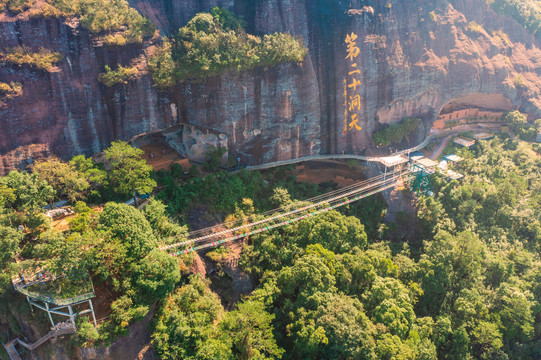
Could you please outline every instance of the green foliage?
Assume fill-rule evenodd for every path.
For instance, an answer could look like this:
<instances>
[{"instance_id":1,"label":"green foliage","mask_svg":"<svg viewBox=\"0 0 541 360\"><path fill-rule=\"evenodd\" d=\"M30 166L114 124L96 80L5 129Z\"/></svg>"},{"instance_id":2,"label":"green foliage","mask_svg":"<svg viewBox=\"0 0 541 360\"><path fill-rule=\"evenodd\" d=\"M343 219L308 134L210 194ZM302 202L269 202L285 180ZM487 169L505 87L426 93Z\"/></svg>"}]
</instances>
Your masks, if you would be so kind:
<instances>
[{"instance_id":1,"label":"green foliage","mask_svg":"<svg viewBox=\"0 0 541 360\"><path fill-rule=\"evenodd\" d=\"M36 0L1 0L0 3L0 12L1 12L7 9L10 11L14 13L19 13L24 11L28 9L34 4Z\"/></svg>"},{"instance_id":2,"label":"green foliage","mask_svg":"<svg viewBox=\"0 0 541 360\"><path fill-rule=\"evenodd\" d=\"M4 269L7 265L14 257L20 250L20 244L23 238L22 233L11 227L4 226L0 225L0 269Z\"/></svg>"},{"instance_id":3,"label":"green foliage","mask_svg":"<svg viewBox=\"0 0 541 360\"><path fill-rule=\"evenodd\" d=\"M186 26L180 29L173 42L165 41L148 63L156 85L160 87L167 87L172 85L177 81L181 81L192 78L203 78L223 73L230 70L245 71L260 66L272 66L285 62L301 62L306 55L307 50L302 43L295 39L289 34L280 33L265 35L262 38L245 33L243 29L244 23L235 17L224 9L214 8L211 13L200 13L190 20Z\"/></svg>"},{"instance_id":4,"label":"green foliage","mask_svg":"<svg viewBox=\"0 0 541 360\"><path fill-rule=\"evenodd\" d=\"M90 31L95 34L107 31L122 31L114 35L108 34L105 39L105 42L111 45L123 45L129 43L141 43L144 36L150 36L154 34L155 30L155 26L149 19L145 18L136 10L130 6L126 0L47 0L49 4L59 10L63 16L79 16L81 25ZM123 41L118 41L120 36Z\"/></svg>"},{"instance_id":5,"label":"green foliage","mask_svg":"<svg viewBox=\"0 0 541 360\"><path fill-rule=\"evenodd\" d=\"M48 71L52 69L55 63L62 61L63 57L60 53L51 51L50 49L40 48L36 53L27 48L22 46L16 46L18 47L9 48L4 52L0 52L0 61L19 66L28 65L40 70Z\"/></svg>"},{"instance_id":6,"label":"green foliage","mask_svg":"<svg viewBox=\"0 0 541 360\"><path fill-rule=\"evenodd\" d=\"M79 317L77 323L77 339L81 346L85 348L91 346L99 339L99 335L98 331L90 321L87 317Z\"/></svg>"},{"instance_id":7,"label":"green foliage","mask_svg":"<svg viewBox=\"0 0 541 360\"><path fill-rule=\"evenodd\" d=\"M518 22L522 25L539 39L541 35L541 3L537 0L489 0L488 2L494 10L500 14L514 18Z\"/></svg>"},{"instance_id":8,"label":"green foliage","mask_svg":"<svg viewBox=\"0 0 541 360\"><path fill-rule=\"evenodd\" d=\"M207 151L205 155L205 156L208 160L204 163L204 166L205 170L210 171L217 171L220 166L221 161L223 156L227 151L227 148L223 147L224 148L217 148L213 146L211 146Z\"/></svg>"},{"instance_id":9,"label":"green foliage","mask_svg":"<svg viewBox=\"0 0 541 360\"><path fill-rule=\"evenodd\" d=\"M482 34L485 32L482 26L477 23L478 22L472 21L468 23L467 29L472 35L477 36L481 35Z\"/></svg>"},{"instance_id":10,"label":"green foliage","mask_svg":"<svg viewBox=\"0 0 541 360\"><path fill-rule=\"evenodd\" d=\"M178 237L184 235L187 231L186 227L178 225L169 219L166 214L167 206L162 201L151 198L147 206L143 209L143 213L151 226L156 237L163 240L168 241L167 239L174 238L178 240Z\"/></svg>"},{"instance_id":11,"label":"green foliage","mask_svg":"<svg viewBox=\"0 0 541 360\"><path fill-rule=\"evenodd\" d=\"M378 146L387 146L393 143L398 143L408 136L419 126L420 120L416 118L406 118L399 123L398 123L387 126L380 130L378 130L373 133L373 137L374 143Z\"/></svg>"},{"instance_id":12,"label":"green foliage","mask_svg":"<svg viewBox=\"0 0 541 360\"><path fill-rule=\"evenodd\" d=\"M211 260L215 262L218 262L228 257L230 253L230 249L225 247L220 247L206 253L206 256Z\"/></svg>"},{"instance_id":13,"label":"green foliage","mask_svg":"<svg viewBox=\"0 0 541 360\"><path fill-rule=\"evenodd\" d=\"M25 172L11 171L8 175L0 179L0 184L12 190L10 198L5 205L13 207L13 208L21 211L30 212L36 211L53 199L55 195L55 189L45 181L40 179L36 173L30 174Z\"/></svg>"},{"instance_id":14,"label":"green foliage","mask_svg":"<svg viewBox=\"0 0 541 360\"><path fill-rule=\"evenodd\" d=\"M14 82L6 83L0 82L0 98L11 98L19 96L22 94L22 84L18 82Z\"/></svg>"},{"instance_id":15,"label":"green foliage","mask_svg":"<svg viewBox=\"0 0 541 360\"><path fill-rule=\"evenodd\" d=\"M152 229L149 223L141 212L134 208L125 204L114 203L110 202L105 205L99 217L99 223L109 229L110 229L112 238L120 240L126 247L130 260L140 259L150 252L156 246L157 242L152 232Z\"/></svg>"},{"instance_id":16,"label":"green foliage","mask_svg":"<svg viewBox=\"0 0 541 360\"><path fill-rule=\"evenodd\" d=\"M121 335L127 333L127 329L130 323L137 320L142 319L146 315L148 311L148 307L143 305L135 306L132 299L127 296L122 296L117 299L111 304L111 309L112 311L110 315L112 328L113 333Z\"/></svg>"},{"instance_id":17,"label":"green foliage","mask_svg":"<svg viewBox=\"0 0 541 360\"><path fill-rule=\"evenodd\" d=\"M153 80L157 87L162 88L172 87L176 82L175 73L176 64L172 56L172 46L170 41L164 39L162 44L156 47L152 56L148 61L148 66Z\"/></svg>"},{"instance_id":18,"label":"green foliage","mask_svg":"<svg viewBox=\"0 0 541 360\"><path fill-rule=\"evenodd\" d=\"M268 313L262 303L257 301L249 300L239 304L237 309L226 314L220 324L221 331L226 333L232 340L232 350L233 356L237 359L280 359L285 351L278 347L273 335L273 327L271 323L275 316Z\"/></svg>"},{"instance_id":19,"label":"green foliage","mask_svg":"<svg viewBox=\"0 0 541 360\"><path fill-rule=\"evenodd\" d=\"M117 84L127 84L128 82L137 78L138 71L136 67L123 67L119 64L117 64L117 70L112 70L107 64L105 67L105 72L99 74L98 79L99 81L108 87L113 86Z\"/></svg>"},{"instance_id":20,"label":"green foliage","mask_svg":"<svg viewBox=\"0 0 541 360\"><path fill-rule=\"evenodd\" d=\"M233 359L230 340L223 339L224 335L219 332L216 323L223 313L223 309L216 294L212 293L203 279L198 275L192 275L188 284L175 291L175 293L167 299L157 314L155 328L152 337L153 344L162 359Z\"/></svg>"},{"instance_id":21,"label":"green foliage","mask_svg":"<svg viewBox=\"0 0 541 360\"><path fill-rule=\"evenodd\" d=\"M541 128L539 124L540 123L528 124L526 115L523 114L516 110L505 114L503 120L508 123L510 123L514 131L519 137L522 140L530 142L534 142L536 139L538 133Z\"/></svg>"},{"instance_id":22,"label":"green foliage","mask_svg":"<svg viewBox=\"0 0 541 360\"><path fill-rule=\"evenodd\" d=\"M104 151L105 157L111 167L109 175L113 186L116 191L126 196L135 195L136 191L142 194L151 193L157 183L150 177L153 168L140 157L144 152L141 150L133 147L122 141L117 141L112 143L110 147Z\"/></svg>"},{"instance_id":23,"label":"green foliage","mask_svg":"<svg viewBox=\"0 0 541 360\"><path fill-rule=\"evenodd\" d=\"M84 174L77 171L69 164L61 161L56 158L50 158L35 163L32 169L33 173L37 174L39 178L53 187L56 193L56 198L61 199L66 198L73 202L85 196L85 192L90 186L90 185Z\"/></svg>"}]
</instances>

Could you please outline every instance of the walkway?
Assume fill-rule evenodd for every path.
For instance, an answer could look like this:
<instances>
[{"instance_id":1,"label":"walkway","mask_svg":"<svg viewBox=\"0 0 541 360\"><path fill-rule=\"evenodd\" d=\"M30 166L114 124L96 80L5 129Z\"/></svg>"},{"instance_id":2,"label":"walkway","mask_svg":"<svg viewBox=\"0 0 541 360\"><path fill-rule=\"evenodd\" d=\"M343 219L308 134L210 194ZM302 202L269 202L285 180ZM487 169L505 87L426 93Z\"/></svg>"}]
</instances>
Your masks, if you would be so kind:
<instances>
[{"instance_id":1,"label":"walkway","mask_svg":"<svg viewBox=\"0 0 541 360\"><path fill-rule=\"evenodd\" d=\"M436 160L441 154L444 150L451 139L452 137L452 135L448 135L442 142L434 151L431 157L429 157L433 160Z\"/></svg>"},{"instance_id":2,"label":"walkway","mask_svg":"<svg viewBox=\"0 0 541 360\"><path fill-rule=\"evenodd\" d=\"M401 169L401 170L379 175L344 188L336 190L305 200L300 208L292 208L288 207L276 209L260 214L263 218L256 221L253 218L249 224L244 223L245 219L241 219L216 226L191 232L187 235L188 239L174 244L163 246L159 249L169 251L176 247L187 247L183 250L170 252L171 256L179 255L211 248L252 235L278 228L329 211L391 188L408 183L411 178L415 176L415 172L409 169ZM221 230L216 232L217 227Z\"/></svg>"},{"instance_id":3,"label":"walkway","mask_svg":"<svg viewBox=\"0 0 541 360\"><path fill-rule=\"evenodd\" d=\"M12 360L21 360L19 354L15 348L15 345L19 344L31 351L33 351L44 343L52 338L64 335L71 334L76 332L73 327L66 327L51 331L50 331L44 336L32 344L28 344L18 338L17 338L4 345L5 349Z\"/></svg>"},{"instance_id":4,"label":"walkway","mask_svg":"<svg viewBox=\"0 0 541 360\"><path fill-rule=\"evenodd\" d=\"M349 154L313 155L287 160L273 162L252 166L247 166L245 169L250 171L266 169L281 166L290 165L306 161L321 160L353 159L362 161L373 162L382 162L383 159L394 157L400 155L405 155L423 148L437 135L430 135L421 143L414 147L393 153L387 156L377 156L373 157L367 156Z\"/></svg>"}]
</instances>

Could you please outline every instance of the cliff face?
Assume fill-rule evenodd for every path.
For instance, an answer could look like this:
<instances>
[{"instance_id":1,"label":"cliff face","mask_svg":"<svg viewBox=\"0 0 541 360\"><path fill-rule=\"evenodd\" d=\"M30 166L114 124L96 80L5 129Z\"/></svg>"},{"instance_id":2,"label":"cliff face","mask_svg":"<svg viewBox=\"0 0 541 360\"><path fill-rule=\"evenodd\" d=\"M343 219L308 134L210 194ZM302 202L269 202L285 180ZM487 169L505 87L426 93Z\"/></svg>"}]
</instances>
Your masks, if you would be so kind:
<instances>
[{"instance_id":1,"label":"cliff face","mask_svg":"<svg viewBox=\"0 0 541 360\"><path fill-rule=\"evenodd\" d=\"M396 122L407 116L419 116L423 122L416 135L416 141L424 136L442 107L453 99L476 93L505 95L519 109L539 118L541 105L541 54L532 36L513 20L500 17L477 0L444 2L436 8L433 1L362 1L340 2L325 0L198 0L170 1L133 0L132 5L155 22L162 33L172 34L196 13L219 5L245 16L249 31L260 34L278 31L289 32L304 40L310 51L302 65L286 64L270 69L258 69L242 74L233 73L192 83L185 83L164 92L157 91L146 73L146 55L152 51L152 40L138 46L112 47L103 46L78 25L55 19L28 19L0 14L0 48L23 45L36 49L42 46L62 53L66 58L51 73L5 66L0 70L0 82L18 81L23 84L23 95L7 100L0 110L0 172L19 165L24 159L54 153L65 158L80 153L92 154L104 148L114 139L129 139L139 134L165 129L180 124L189 124L227 138L229 153L248 165L319 153L375 153L370 134L381 124ZM96 81L105 65L118 64L136 64L141 70L138 80L108 88ZM347 58L346 36L353 35L359 56ZM359 95L361 109L344 113L354 95ZM361 82L357 87L344 90L354 79ZM473 31L470 24L473 20L482 26ZM356 116L356 123L351 127L352 115Z\"/></svg>"}]
</instances>

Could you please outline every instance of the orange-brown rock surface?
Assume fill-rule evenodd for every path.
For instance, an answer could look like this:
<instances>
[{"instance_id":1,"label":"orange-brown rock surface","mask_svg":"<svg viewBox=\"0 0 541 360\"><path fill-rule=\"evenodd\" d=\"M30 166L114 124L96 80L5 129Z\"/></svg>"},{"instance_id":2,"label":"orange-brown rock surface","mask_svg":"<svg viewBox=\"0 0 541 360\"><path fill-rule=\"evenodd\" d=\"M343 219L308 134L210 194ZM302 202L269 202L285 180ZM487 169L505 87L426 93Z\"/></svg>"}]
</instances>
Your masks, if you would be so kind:
<instances>
[{"instance_id":1,"label":"orange-brown rock surface","mask_svg":"<svg viewBox=\"0 0 541 360\"><path fill-rule=\"evenodd\" d=\"M126 139L183 124L190 124L227 139L229 153L247 165L319 153L376 153L370 135L381 124L396 122L407 116L418 116L424 121L409 141L416 142L423 138L442 107L454 99L476 94L503 94L515 107L535 118L541 117L541 52L533 37L512 19L497 15L479 0L445 2L396 0L390 1L268 0L182 0L133 0L130 4L154 21L162 34L172 34L195 14L218 5L243 15L249 32L260 34L278 31L289 32L304 40L310 52L302 64L284 64L268 69L261 68L242 74L232 73L195 82L181 84L167 91L157 91L146 71L146 61L156 39L148 39L141 45L105 46L75 22L62 19L29 19L24 13L17 16L0 13L0 49L20 45L36 49L43 47L62 53L65 58L53 71L45 72L3 64L0 70L0 82L18 81L23 84L23 95L5 100L0 110L0 173L32 161L32 157L54 153L66 158L82 152L88 155L99 151L116 139ZM118 63L137 65L140 70L137 80L107 88L96 80L107 64L113 67ZM350 81L354 75L361 83L351 95L359 94L361 110L355 111L360 130L344 128L344 89L344 80ZM354 33L360 53L355 60L356 67L347 59L346 36ZM481 30L471 31L471 21L481 25Z\"/></svg>"}]
</instances>

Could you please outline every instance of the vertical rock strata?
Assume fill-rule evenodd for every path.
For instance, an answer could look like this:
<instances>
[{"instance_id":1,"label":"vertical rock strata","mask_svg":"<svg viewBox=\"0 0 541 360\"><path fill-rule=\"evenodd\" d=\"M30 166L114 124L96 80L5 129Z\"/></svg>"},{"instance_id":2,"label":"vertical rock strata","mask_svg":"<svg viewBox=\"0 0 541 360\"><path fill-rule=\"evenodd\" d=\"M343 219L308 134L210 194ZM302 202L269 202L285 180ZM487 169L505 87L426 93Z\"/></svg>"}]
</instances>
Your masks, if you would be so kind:
<instances>
[{"instance_id":1,"label":"vertical rock strata","mask_svg":"<svg viewBox=\"0 0 541 360\"><path fill-rule=\"evenodd\" d=\"M62 19L26 19L0 14L0 48L24 45L33 49L43 47L62 53L66 58L49 73L7 65L0 68L0 82L18 81L23 84L23 95L6 101L0 110L0 173L24 163L26 159L53 153L66 158L80 153L91 154L101 150L115 139L127 140L139 134L162 130L181 124L189 124L212 132L226 135L230 154L241 158L243 163L254 164L320 153L376 153L370 134L380 125L396 122L407 116L418 116L424 121L415 136L416 140L422 138L442 107L453 99L474 93L502 94L512 101L515 107L534 116L540 116L541 54L533 37L514 21L497 15L479 1L454 1L434 11L432 2L389 1L265 0L182 0L133 0L132 5L155 22L162 33L172 34L198 12L220 5L245 16L248 31L261 34L279 31L292 33L309 47L309 54L302 64L284 64L268 69L261 68L241 74L233 73L194 82L186 82L166 91L157 91L146 71L146 55L152 42L121 47L105 46L76 24L68 24ZM361 110L356 112L361 130L344 131L344 80L350 81L351 62L346 59L346 35L354 33L361 53L356 60ZM114 68L117 63L137 65L141 72L137 80L107 88L96 80L106 64ZM482 25L481 31L472 33L468 26L473 21Z\"/></svg>"}]
</instances>

